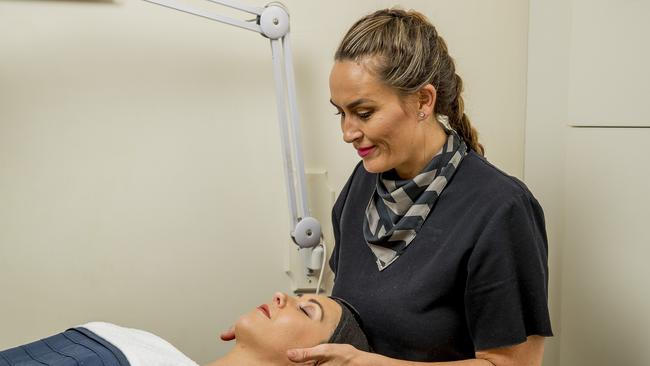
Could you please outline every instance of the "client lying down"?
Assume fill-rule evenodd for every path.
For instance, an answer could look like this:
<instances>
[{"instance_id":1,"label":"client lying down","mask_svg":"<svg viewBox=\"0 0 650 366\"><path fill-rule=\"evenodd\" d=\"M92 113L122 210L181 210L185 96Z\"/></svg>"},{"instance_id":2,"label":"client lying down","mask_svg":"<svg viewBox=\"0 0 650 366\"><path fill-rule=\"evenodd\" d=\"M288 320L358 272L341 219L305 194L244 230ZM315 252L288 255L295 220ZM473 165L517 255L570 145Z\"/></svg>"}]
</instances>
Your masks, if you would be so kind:
<instances>
[{"instance_id":1,"label":"client lying down","mask_svg":"<svg viewBox=\"0 0 650 366\"><path fill-rule=\"evenodd\" d=\"M206 366L285 365L295 365L287 359L286 351L291 348L306 348L322 343L345 343L366 351L370 350L367 341L355 317L354 310L342 301L322 296L305 295L300 297L290 297L283 293L276 293L269 304L262 305L239 318L234 327L236 343L230 353ZM109 323L93 322L26 345L0 352L0 366L26 366L47 365L66 366L70 365L99 366L199 366L164 340L148 332L120 327Z\"/></svg>"}]
</instances>

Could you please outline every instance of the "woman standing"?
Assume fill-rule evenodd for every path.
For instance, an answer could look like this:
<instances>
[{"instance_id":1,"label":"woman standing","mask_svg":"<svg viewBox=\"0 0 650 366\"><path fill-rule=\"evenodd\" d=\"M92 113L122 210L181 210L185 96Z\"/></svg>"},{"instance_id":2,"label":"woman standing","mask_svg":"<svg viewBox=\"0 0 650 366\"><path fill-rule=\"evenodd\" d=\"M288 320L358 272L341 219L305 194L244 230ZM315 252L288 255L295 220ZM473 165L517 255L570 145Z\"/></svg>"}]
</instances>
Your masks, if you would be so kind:
<instances>
[{"instance_id":1,"label":"woman standing","mask_svg":"<svg viewBox=\"0 0 650 366\"><path fill-rule=\"evenodd\" d=\"M294 362L314 362L320 365L413 365L415 361L471 366L541 365L544 337L552 335L547 305L547 246L543 213L537 201L522 182L503 173L483 158L484 149L463 110L462 85L444 41L430 22L419 12L387 9L365 16L352 26L338 48L330 78L331 101L340 115L343 138L355 148L362 159L343 189L333 209L333 220L336 244L330 265L336 275L333 295L345 299L359 311L374 353L362 352L349 346L324 344L313 348L290 350L287 356Z\"/></svg>"}]
</instances>

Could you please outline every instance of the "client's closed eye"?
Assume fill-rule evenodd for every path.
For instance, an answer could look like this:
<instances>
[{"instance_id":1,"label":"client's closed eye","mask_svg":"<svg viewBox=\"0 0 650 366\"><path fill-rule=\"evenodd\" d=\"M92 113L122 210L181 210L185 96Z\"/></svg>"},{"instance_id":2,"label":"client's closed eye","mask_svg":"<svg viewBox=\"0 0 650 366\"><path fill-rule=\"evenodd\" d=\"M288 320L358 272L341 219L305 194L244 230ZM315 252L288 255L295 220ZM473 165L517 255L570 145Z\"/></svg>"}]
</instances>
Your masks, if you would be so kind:
<instances>
[{"instance_id":1,"label":"client's closed eye","mask_svg":"<svg viewBox=\"0 0 650 366\"><path fill-rule=\"evenodd\" d=\"M305 315L311 319L315 320L322 321L325 316L325 312L322 304L317 300L313 298L310 298L305 301L298 303L298 307L300 311L302 311ZM297 298L301 299L303 295L298 295Z\"/></svg>"},{"instance_id":2,"label":"client's closed eye","mask_svg":"<svg viewBox=\"0 0 650 366\"><path fill-rule=\"evenodd\" d=\"M314 309L310 306L300 305L299 307L302 312L307 316L310 318L314 318L315 316L315 309Z\"/></svg>"}]
</instances>

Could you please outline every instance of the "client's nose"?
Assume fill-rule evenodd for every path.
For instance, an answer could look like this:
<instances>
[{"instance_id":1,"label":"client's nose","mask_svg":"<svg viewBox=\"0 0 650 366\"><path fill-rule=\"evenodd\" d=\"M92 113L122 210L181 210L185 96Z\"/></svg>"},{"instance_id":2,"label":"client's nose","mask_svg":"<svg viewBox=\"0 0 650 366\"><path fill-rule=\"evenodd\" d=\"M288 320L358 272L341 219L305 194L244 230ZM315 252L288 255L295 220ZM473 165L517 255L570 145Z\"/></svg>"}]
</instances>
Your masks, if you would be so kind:
<instances>
[{"instance_id":1,"label":"client's nose","mask_svg":"<svg viewBox=\"0 0 650 366\"><path fill-rule=\"evenodd\" d=\"M273 302L277 307L282 308L286 305L287 299L287 295L284 293L280 292L276 292L273 297Z\"/></svg>"}]
</instances>

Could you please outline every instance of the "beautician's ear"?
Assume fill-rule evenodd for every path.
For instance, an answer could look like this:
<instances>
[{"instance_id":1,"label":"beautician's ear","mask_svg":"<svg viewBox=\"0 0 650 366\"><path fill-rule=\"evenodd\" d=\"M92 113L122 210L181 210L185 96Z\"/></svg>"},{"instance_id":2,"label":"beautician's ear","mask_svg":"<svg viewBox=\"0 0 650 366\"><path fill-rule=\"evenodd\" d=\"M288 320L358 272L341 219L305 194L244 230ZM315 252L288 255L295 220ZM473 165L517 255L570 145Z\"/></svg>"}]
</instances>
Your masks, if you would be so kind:
<instances>
[{"instance_id":1,"label":"beautician's ear","mask_svg":"<svg viewBox=\"0 0 650 366\"><path fill-rule=\"evenodd\" d=\"M427 84L419 90L418 95L418 111L423 112L429 117L433 112L436 100L437 94L435 87L431 84Z\"/></svg>"}]
</instances>

